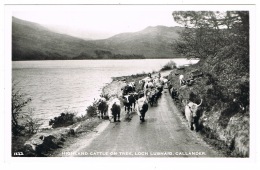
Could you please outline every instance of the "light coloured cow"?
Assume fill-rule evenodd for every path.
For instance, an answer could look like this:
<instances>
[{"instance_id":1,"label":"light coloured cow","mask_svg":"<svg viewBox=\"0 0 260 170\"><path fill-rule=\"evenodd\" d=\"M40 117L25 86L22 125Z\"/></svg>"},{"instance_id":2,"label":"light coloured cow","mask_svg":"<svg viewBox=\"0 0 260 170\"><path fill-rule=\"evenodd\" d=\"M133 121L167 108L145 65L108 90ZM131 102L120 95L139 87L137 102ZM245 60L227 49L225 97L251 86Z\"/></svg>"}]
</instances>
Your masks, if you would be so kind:
<instances>
[{"instance_id":1,"label":"light coloured cow","mask_svg":"<svg viewBox=\"0 0 260 170\"><path fill-rule=\"evenodd\" d=\"M160 81L164 83L164 84L168 82L168 79L162 77L161 76Z\"/></svg>"},{"instance_id":2,"label":"light coloured cow","mask_svg":"<svg viewBox=\"0 0 260 170\"><path fill-rule=\"evenodd\" d=\"M182 86L186 85L186 81L184 80L184 76L182 75L179 76L180 86Z\"/></svg>"},{"instance_id":3,"label":"light coloured cow","mask_svg":"<svg viewBox=\"0 0 260 170\"><path fill-rule=\"evenodd\" d=\"M185 116L188 122L188 125L191 130L193 130L194 126L196 131L195 119L198 115L197 114L198 107L201 105L203 100L201 98L201 100L200 104L192 103L194 102L189 102L185 107Z\"/></svg>"},{"instance_id":4,"label":"light coloured cow","mask_svg":"<svg viewBox=\"0 0 260 170\"><path fill-rule=\"evenodd\" d=\"M144 117L145 119L145 115L148 109L148 102L145 94L144 96L138 99L137 102L137 113L139 116L141 121L143 122L145 121Z\"/></svg>"},{"instance_id":5,"label":"light coloured cow","mask_svg":"<svg viewBox=\"0 0 260 170\"><path fill-rule=\"evenodd\" d=\"M128 85L132 87L135 87L135 82L129 82Z\"/></svg>"}]
</instances>

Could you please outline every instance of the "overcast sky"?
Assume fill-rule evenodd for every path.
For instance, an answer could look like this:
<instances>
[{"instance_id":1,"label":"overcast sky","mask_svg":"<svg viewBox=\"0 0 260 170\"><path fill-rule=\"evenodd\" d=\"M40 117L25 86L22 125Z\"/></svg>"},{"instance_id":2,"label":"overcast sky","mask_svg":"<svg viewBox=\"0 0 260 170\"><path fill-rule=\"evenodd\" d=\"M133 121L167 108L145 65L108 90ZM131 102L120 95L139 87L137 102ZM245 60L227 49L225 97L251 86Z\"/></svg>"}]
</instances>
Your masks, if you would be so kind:
<instances>
[{"instance_id":1,"label":"overcast sky","mask_svg":"<svg viewBox=\"0 0 260 170\"><path fill-rule=\"evenodd\" d=\"M82 5L78 6L74 5L54 5L50 6L44 5L33 5L29 6L18 6L13 9L12 16L29 21L35 22L49 27L57 31L68 34L85 38L98 39L107 38L113 35L124 32L134 32L139 31L149 26L155 26L159 25L170 26L174 26L178 25L174 21L172 15L171 15L174 9L173 6L160 5L158 6L152 5L148 6L136 5Z\"/></svg>"}]
</instances>

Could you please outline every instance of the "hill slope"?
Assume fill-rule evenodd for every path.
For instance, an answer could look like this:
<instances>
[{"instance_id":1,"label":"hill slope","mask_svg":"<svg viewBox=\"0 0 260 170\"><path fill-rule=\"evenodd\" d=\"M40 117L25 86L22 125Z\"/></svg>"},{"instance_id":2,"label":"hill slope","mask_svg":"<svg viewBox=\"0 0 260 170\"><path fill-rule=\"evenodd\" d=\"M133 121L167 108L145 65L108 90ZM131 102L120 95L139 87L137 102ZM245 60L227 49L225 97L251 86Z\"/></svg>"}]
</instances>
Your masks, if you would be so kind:
<instances>
[{"instance_id":1,"label":"hill slope","mask_svg":"<svg viewBox=\"0 0 260 170\"><path fill-rule=\"evenodd\" d=\"M107 39L101 40L88 40L88 41L78 38L53 32L38 24L18 19L13 17L12 26L12 60L34 60L81 59L110 59L114 58L119 59L144 58L167 58L176 57L173 52L172 47L172 42L178 38L178 31L182 29L179 27L167 27L163 26L149 27L141 31L132 33L125 33L119 34Z\"/></svg>"},{"instance_id":2,"label":"hill slope","mask_svg":"<svg viewBox=\"0 0 260 170\"><path fill-rule=\"evenodd\" d=\"M172 49L172 42L178 38L178 32L183 28L179 27L173 27L157 26L155 27L148 27L145 29L141 31L132 33L125 33L119 34L107 39L103 40L99 40L93 41L97 44L107 48L114 49L112 50L116 53L125 54L138 54L143 55L147 58L170 58L174 56L174 52Z\"/></svg>"},{"instance_id":3,"label":"hill slope","mask_svg":"<svg viewBox=\"0 0 260 170\"><path fill-rule=\"evenodd\" d=\"M93 49L99 49L96 45L90 42L85 41L81 39L66 35L55 33L50 31L46 28L41 26L41 25L30 22L24 21L13 17L12 28L12 56L13 60L33 60L56 59L70 59L78 55L83 52L94 54Z\"/></svg>"}]
</instances>

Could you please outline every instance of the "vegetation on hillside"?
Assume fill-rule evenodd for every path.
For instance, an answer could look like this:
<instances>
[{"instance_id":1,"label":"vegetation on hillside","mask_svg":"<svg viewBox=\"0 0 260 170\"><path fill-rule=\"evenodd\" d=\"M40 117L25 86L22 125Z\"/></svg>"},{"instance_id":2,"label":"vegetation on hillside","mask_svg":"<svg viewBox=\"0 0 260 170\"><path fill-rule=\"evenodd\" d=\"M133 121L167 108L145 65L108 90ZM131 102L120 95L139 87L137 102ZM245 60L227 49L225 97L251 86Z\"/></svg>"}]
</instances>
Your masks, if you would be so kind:
<instances>
[{"instance_id":1,"label":"vegetation on hillside","mask_svg":"<svg viewBox=\"0 0 260 170\"><path fill-rule=\"evenodd\" d=\"M158 26L153 27L148 27L138 32L129 33L125 33L119 34L107 39L101 40L95 40L91 42L95 43L103 47L113 49L112 53L127 54L131 54L133 53L143 55L147 58L177 58L182 56L176 54L176 53L171 47L173 40L178 39L179 35L179 31L183 29L182 27L174 27Z\"/></svg>"},{"instance_id":2,"label":"vegetation on hillside","mask_svg":"<svg viewBox=\"0 0 260 170\"><path fill-rule=\"evenodd\" d=\"M179 41L175 41L174 46L175 50L189 58L200 58L200 62L194 66L181 72L186 78L190 76L194 70L198 69L203 73L203 77L196 79L193 86L185 90L186 96L192 101L198 103L201 98L203 99L203 108L199 121L201 130L214 136L217 140L222 141L228 146L233 156L249 156L249 11L229 11L225 12L211 11L177 11L172 13L176 22L186 27L180 35ZM177 77L171 80L178 81ZM174 84L178 87L178 82ZM182 91L180 94L185 95Z\"/></svg>"},{"instance_id":3,"label":"vegetation on hillside","mask_svg":"<svg viewBox=\"0 0 260 170\"><path fill-rule=\"evenodd\" d=\"M100 48L100 47L81 39L66 35L52 32L46 28L38 24L18 19L14 17L12 19L12 60L45 60L49 59L53 60L70 59L80 53L84 48L84 51L92 52L96 48Z\"/></svg>"},{"instance_id":4,"label":"vegetation on hillside","mask_svg":"<svg viewBox=\"0 0 260 170\"><path fill-rule=\"evenodd\" d=\"M73 58L75 60L94 59L92 60L97 59L144 59L146 58L142 55L130 54L113 54L111 51L107 50L95 50L93 55L92 53L92 55L84 52L82 53L78 56Z\"/></svg>"}]
</instances>

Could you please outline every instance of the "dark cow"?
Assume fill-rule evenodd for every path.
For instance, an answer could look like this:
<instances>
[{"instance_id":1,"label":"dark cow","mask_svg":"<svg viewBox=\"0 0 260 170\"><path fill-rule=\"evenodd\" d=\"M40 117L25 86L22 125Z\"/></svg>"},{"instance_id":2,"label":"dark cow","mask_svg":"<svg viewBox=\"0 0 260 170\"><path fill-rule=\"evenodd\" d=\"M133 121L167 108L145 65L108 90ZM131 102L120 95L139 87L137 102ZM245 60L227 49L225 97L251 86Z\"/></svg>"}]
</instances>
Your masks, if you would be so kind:
<instances>
[{"instance_id":1,"label":"dark cow","mask_svg":"<svg viewBox=\"0 0 260 170\"><path fill-rule=\"evenodd\" d=\"M114 116L114 122L118 122L116 121L120 122L120 114L121 110L120 106L115 103L112 105L111 111L112 111L113 118Z\"/></svg>"},{"instance_id":2,"label":"dark cow","mask_svg":"<svg viewBox=\"0 0 260 170\"><path fill-rule=\"evenodd\" d=\"M163 85L160 85L156 87L157 89L157 98L160 98L162 94L163 89Z\"/></svg>"},{"instance_id":3,"label":"dark cow","mask_svg":"<svg viewBox=\"0 0 260 170\"><path fill-rule=\"evenodd\" d=\"M171 93L172 100L173 98L175 101L179 100L178 96L179 94L177 90L178 89L172 88Z\"/></svg>"},{"instance_id":4,"label":"dark cow","mask_svg":"<svg viewBox=\"0 0 260 170\"><path fill-rule=\"evenodd\" d=\"M129 93L135 92L135 83L133 82L131 82L125 86L120 90L124 91L122 93L123 96L128 94Z\"/></svg>"},{"instance_id":5,"label":"dark cow","mask_svg":"<svg viewBox=\"0 0 260 170\"><path fill-rule=\"evenodd\" d=\"M157 93L158 95L158 90L154 89L153 89L147 92L147 98L148 102L150 105L151 106L152 106L157 103L157 98L158 100Z\"/></svg>"},{"instance_id":6,"label":"dark cow","mask_svg":"<svg viewBox=\"0 0 260 170\"><path fill-rule=\"evenodd\" d=\"M99 101L98 105L98 109L100 113L100 118L102 118L103 120L104 116L106 116L108 109L108 105L106 101L102 100L100 101Z\"/></svg>"},{"instance_id":7,"label":"dark cow","mask_svg":"<svg viewBox=\"0 0 260 170\"><path fill-rule=\"evenodd\" d=\"M110 122L113 116L114 122L118 122L116 121L120 122L120 111L121 113L120 100L117 98L115 98L111 101L110 101L108 109L108 114Z\"/></svg>"},{"instance_id":8,"label":"dark cow","mask_svg":"<svg viewBox=\"0 0 260 170\"><path fill-rule=\"evenodd\" d=\"M129 112L134 110L132 109L135 108L136 101L138 98L137 96L139 95L136 93L130 93L130 94L123 96L123 102L125 109L126 112L127 110L127 113L131 113Z\"/></svg>"}]
</instances>

